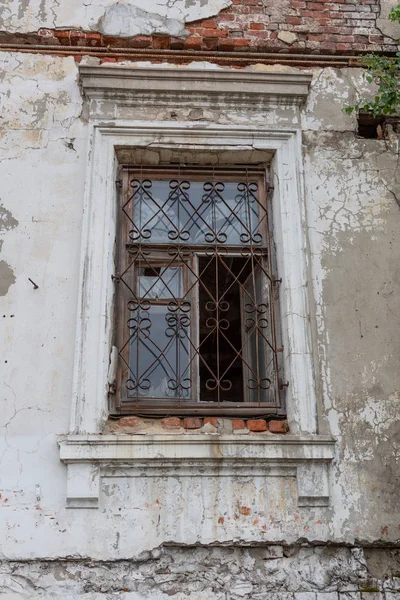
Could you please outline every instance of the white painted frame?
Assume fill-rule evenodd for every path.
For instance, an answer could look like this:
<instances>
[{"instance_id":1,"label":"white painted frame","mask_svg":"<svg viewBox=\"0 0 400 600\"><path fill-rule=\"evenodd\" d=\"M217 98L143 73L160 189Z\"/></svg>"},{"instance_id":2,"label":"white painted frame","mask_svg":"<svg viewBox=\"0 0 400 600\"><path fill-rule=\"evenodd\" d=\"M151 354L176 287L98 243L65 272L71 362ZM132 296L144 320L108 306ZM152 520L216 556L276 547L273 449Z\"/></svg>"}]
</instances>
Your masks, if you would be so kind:
<instances>
[{"instance_id":1,"label":"white painted frame","mask_svg":"<svg viewBox=\"0 0 400 600\"><path fill-rule=\"evenodd\" d=\"M70 433L60 439L60 458L68 466L67 487L67 506L74 508L95 508L99 507L100 479L120 470L128 477L169 475L174 476L234 476L245 473L256 476L293 476L297 478L298 506L329 506L329 465L334 455L334 441L331 437L318 435L316 397L313 366L309 304L306 222L300 128L279 126L250 127L182 121L148 122L130 119L136 108L146 106L195 107L230 106L230 110L267 110L278 105L290 108L294 118L298 107L306 98L311 76L303 73L264 73L229 70L136 68L85 65L80 67L81 82L89 103L90 120L89 125L88 173L85 192L73 392ZM114 294L113 274L116 227L118 148L150 148L155 150L231 152L260 150L273 158L268 166L273 184L273 221L279 275L283 278L279 294L285 377L290 381L285 400L291 435L253 434L246 435L171 433L167 435L103 435L102 430L108 415L108 378L113 330L112 313Z\"/></svg>"},{"instance_id":2,"label":"white painted frame","mask_svg":"<svg viewBox=\"0 0 400 600\"><path fill-rule=\"evenodd\" d=\"M300 131L296 129L247 127L237 126L189 124L185 122L119 122L113 126L91 123L88 178L85 193L82 244L78 323L77 327L71 433L82 434L100 433L107 417L107 376L110 358L112 333L112 309L114 286L111 276L114 271L114 247L116 231L116 171L118 166L115 151L117 147L152 148L172 148L176 150L208 150L225 152L249 149L274 152L270 167L274 187L273 204L274 234L277 247L278 272L282 278L280 295L285 375L290 382L286 398L287 412L291 432L301 434L317 434L317 415L312 353L308 292L306 225Z\"/></svg>"}]
</instances>

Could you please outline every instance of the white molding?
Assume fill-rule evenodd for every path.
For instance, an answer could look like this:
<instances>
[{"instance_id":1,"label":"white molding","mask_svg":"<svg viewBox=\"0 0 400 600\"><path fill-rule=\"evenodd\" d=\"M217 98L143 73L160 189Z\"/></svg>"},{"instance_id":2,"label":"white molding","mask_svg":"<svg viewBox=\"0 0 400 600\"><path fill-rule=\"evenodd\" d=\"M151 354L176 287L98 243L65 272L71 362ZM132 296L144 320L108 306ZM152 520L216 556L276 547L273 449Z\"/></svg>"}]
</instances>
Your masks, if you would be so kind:
<instances>
[{"instance_id":1,"label":"white molding","mask_svg":"<svg viewBox=\"0 0 400 600\"><path fill-rule=\"evenodd\" d=\"M160 68L156 67L138 68L127 66L114 66L104 65L100 66L80 65L79 69L81 85L85 93L89 98L102 101L111 100L113 104L122 102L126 105L133 105L151 99L152 105L166 105L171 101L176 104L185 104L195 98L198 102L208 104L217 100L221 103L231 105L234 104L249 107L267 104L301 105L306 100L312 78L312 74L297 72L278 72L246 71L215 69L187 69L166 67Z\"/></svg>"},{"instance_id":2,"label":"white molding","mask_svg":"<svg viewBox=\"0 0 400 600\"><path fill-rule=\"evenodd\" d=\"M124 477L231 477L239 476L266 477L297 477L298 506L329 506L328 466L334 455L334 441L328 436L276 436L269 434L251 434L245 438L234 435L181 434L153 435L139 435L69 436L60 440L60 458L68 466L67 506L75 508L97 508L99 504L101 478Z\"/></svg>"},{"instance_id":3,"label":"white molding","mask_svg":"<svg viewBox=\"0 0 400 600\"><path fill-rule=\"evenodd\" d=\"M198 125L189 127L187 123L117 123L113 126L92 125L92 144L90 150L90 163L85 198L81 259L81 272L76 345L74 387L74 403L71 421L71 433L95 433L100 431L107 414L107 376L111 346L113 286L112 280L115 231L116 192L115 188L116 166L115 147L153 148L173 148L177 150L202 150L233 151L249 149L274 151L271 169L275 187L273 202L274 226L279 271L282 281L280 298L285 350L284 355L285 376L290 383L287 393L287 408L290 427L293 433L313 434L317 432L315 389L314 385L308 298L309 291L306 254L305 215L299 133L297 129L268 128L216 125Z\"/></svg>"},{"instance_id":4,"label":"white molding","mask_svg":"<svg viewBox=\"0 0 400 600\"><path fill-rule=\"evenodd\" d=\"M95 99L96 106L90 105L88 168L84 203L78 312L70 435L60 442L61 459L68 465L68 507L98 507L100 476L109 477L121 471L128 477L142 476L249 475L297 477L299 506L326 506L329 499L328 466L333 457L333 441L317 435L316 399L314 382L308 295L311 289L308 281L305 208L300 130L296 128L226 125L194 122L121 120L115 117L117 105L136 101L135 86L141 86L155 100L162 101L163 95L157 87L158 74L176 101L184 99L186 92L195 96L197 101L212 101L221 93L227 103L233 80L239 92L234 109L241 110L247 101L268 103L272 101L272 80L277 75L275 92L295 107L308 89L309 76L287 74L257 74L217 71L204 77L204 71L185 71L144 70L141 84L140 71L110 67L98 69L80 68L84 90ZM112 345L113 261L116 226L116 190L117 150L121 148L144 149L155 150L237 152L258 149L273 157L269 165L274 183L273 208L274 227L279 273L282 278L280 305L283 332L285 377L290 381L286 399L291 435L203 436L199 434L161 436L100 436L107 416L107 379ZM186 90L189 81L196 83L194 91Z\"/></svg>"}]
</instances>

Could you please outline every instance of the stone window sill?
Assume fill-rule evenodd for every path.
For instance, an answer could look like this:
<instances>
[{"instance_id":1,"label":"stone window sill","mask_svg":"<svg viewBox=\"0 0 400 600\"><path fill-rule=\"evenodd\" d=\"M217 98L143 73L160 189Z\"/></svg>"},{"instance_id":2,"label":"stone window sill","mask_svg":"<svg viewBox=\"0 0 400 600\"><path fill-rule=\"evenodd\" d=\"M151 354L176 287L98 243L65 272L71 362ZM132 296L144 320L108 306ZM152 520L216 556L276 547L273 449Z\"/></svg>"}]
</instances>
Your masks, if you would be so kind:
<instances>
[{"instance_id":1,"label":"stone window sill","mask_svg":"<svg viewBox=\"0 0 400 600\"><path fill-rule=\"evenodd\" d=\"M100 479L122 471L125 477L231 477L235 476L282 477L296 477L298 507L329 506L329 463L333 460L335 440L328 436L307 436L256 434L244 437L232 434L170 433L151 435L145 433L108 435L68 435L59 440L61 461L68 467L67 492L67 508L99 508Z\"/></svg>"}]
</instances>

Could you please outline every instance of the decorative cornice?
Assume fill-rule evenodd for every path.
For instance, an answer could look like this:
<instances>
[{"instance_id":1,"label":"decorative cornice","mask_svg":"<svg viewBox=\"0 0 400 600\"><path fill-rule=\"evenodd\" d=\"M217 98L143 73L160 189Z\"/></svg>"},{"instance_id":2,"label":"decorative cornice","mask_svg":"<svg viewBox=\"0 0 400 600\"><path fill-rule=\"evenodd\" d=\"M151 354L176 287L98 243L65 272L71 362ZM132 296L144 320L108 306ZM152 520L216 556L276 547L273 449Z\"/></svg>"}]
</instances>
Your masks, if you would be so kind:
<instances>
[{"instance_id":1,"label":"decorative cornice","mask_svg":"<svg viewBox=\"0 0 400 600\"><path fill-rule=\"evenodd\" d=\"M79 65L81 86L87 96L94 99L109 99L130 103L149 98L165 103L172 99L176 102L186 102L195 99L205 102L213 102L217 99L230 104L235 103L250 105L258 105L262 103L300 105L306 100L312 78L312 74L289 72L257 72L219 69L209 70L190 68L135 68L123 66L100 66Z\"/></svg>"}]
</instances>

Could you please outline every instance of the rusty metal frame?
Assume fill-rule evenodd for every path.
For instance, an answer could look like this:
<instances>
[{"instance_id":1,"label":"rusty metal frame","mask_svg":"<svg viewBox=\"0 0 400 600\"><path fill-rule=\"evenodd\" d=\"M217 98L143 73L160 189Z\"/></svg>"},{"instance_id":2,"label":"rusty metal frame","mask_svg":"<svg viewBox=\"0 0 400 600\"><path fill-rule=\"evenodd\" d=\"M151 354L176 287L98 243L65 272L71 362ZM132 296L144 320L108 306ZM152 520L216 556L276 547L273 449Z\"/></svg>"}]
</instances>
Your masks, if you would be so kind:
<instances>
[{"instance_id":1,"label":"rusty metal frame","mask_svg":"<svg viewBox=\"0 0 400 600\"><path fill-rule=\"evenodd\" d=\"M242 166L213 169L196 167L176 168L169 166L158 168L126 166L122 168L122 188L120 217L133 197L129 195L129 183L133 178L137 181L151 180L200 181L206 184L210 181L239 183L244 178L243 186L256 183L257 193L258 213L263 206L264 214L258 223L263 227L256 234L248 233L247 245L223 245L226 240L216 239L206 244L191 244L182 240L178 243L150 243L140 235L132 236L133 218L120 219L117 242L119 259L118 272L115 278L118 283L116 346L120 349L120 362L117 375L116 390L111 399L111 407L121 414L137 413L144 414L190 414L250 415L285 414L280 355L281 351L279 329L276 325L276 311L275 304L280 280L274 275L272 234L267 197L269 189L265 169ZM258 392L258 402L246 401L245 383L243 377L243 397L240 402L221 401L219 392L221 381L217 373L215 380L218 390L218 402L202 402L199 396L199 365L200 359L198 290L202 282L198 270L200 256L211 256L216 258L216 265L226 257L246 256L251 258L251 273L254 277L254 262L259 260L268 265L264 274L270 293L271 338L268 342L273 353L275 384L274 402L261 402ZM184 295L191 293L189 317L190 325L190 384L196 391L189 401L183 398L162 398L130 397L123 393L125 377L129 368L129 354L124 332L128 321L128 307L132 305L132 292L138 302L132 267L137 259L145 261L148 266L184 266ZM258 314L259 306L256 311L255 332L258 340L260 326L258 320L265 318ZM219 336L221 319L218 315L220 303L217 298L216 308L217 318L215 326ZM145 301L152 305L168 305L168 299ZM255 237L261 232L263 243L255 242ZM242 284L236 279L238 285L242 296ZM244 361L241 351L235 359L239 357ZM182 300L174 297L174 303ZM218 278L218 267L216 267L216 278ZM257 375L259 372L259 365L257 360ZM260 385L259 374L256 385ZM243 322L245 313L241 310ZM251 219L249 214L249 223L251 228ZM123 369L121 362L126 364ZM178 313L183 307L179 306Z\"/></svg>"}]
</instances>

